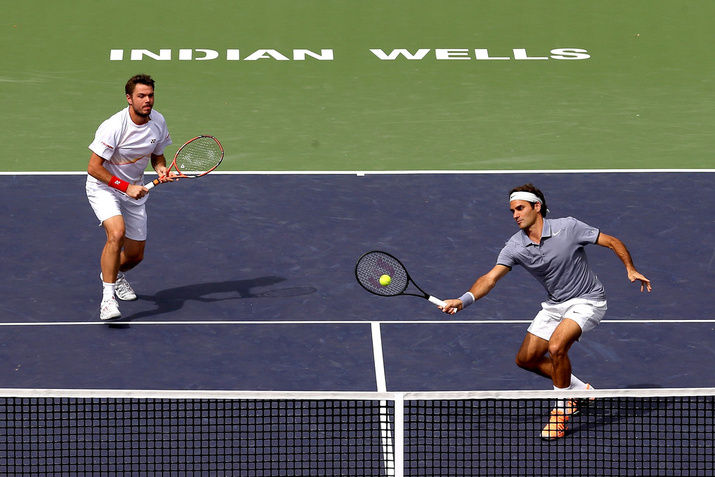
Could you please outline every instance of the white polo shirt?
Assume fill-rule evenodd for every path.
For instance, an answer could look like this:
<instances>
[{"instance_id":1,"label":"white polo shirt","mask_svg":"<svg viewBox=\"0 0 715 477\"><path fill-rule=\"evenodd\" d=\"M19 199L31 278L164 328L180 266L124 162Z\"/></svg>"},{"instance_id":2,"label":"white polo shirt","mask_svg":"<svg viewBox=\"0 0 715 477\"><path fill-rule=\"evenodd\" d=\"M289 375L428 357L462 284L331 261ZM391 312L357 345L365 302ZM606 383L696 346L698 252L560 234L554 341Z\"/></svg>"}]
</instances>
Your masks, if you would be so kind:
<instances>
[{"instance_id":1,"label":"white polo shirt","mask_svg":"<svg viewBox=\"0 0 715 477\"><path fill-rule=\"evenodd\" d=\"M96 132L94 140L89 146L90 150L105 160L104 167L115 176L132 184L143 184L144 171L151 160L151 154L158 155L163 154L165 147L172 143L164 117L154 109L151 113L149 122L143 125L137 125L131 119L128 106L102 123ZM90 176L88 180L100 182Z\"/></svg>"},{"instance_id":2,"label":"white polo shirt","mask_svg":"<svg viewBox=\"0 0 715 477\"><path fill-rule=\"evenodd\" d=\"M544 219L541 243L537 244L531 241L522 229L511 237L499 254L497 264L512 268L516 265L521 265L539 281L548 293L548 302L553 304L562 302L575 298L583 298L593 300L606 300L605 289L589 265L584 245L596 243L600 233L599 229L590 226L571 217L554 219Z\"/></svg>"}]
</instances>

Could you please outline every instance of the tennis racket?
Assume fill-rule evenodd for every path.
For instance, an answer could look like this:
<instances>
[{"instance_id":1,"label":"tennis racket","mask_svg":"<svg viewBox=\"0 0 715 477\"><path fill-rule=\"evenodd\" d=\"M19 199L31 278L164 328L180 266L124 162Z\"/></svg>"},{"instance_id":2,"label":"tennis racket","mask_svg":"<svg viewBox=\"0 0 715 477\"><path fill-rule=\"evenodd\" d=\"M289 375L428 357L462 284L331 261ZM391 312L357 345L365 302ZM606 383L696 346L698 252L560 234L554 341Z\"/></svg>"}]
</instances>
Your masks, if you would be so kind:
<instances>
[{"instance_id":1,"label":"tennis racket","mask_svg":"<svg viewBox=\"0 0 715 477\"><path fill-rule=\"evenodd\" d=\"M224 156L224 151L222 146L219 141L215 137L207 135L200 135L188 141L179 148L175 155L172 163L166 172L170 172L173 167L176 171L175 177L184 178L195 178L203 176L217 168L222 161ZM159 179L155 179L144 186L149 189L161 183Z\"/></svg>"},{"instance_id":2,"label":"tennis racket","mask_svg":"<svg viewBox=\"0 0 715 477\"><path fill-rule=\"evenodd\" d=\"M371 251L363 255L356 264L355 273L358 283L369 292L381 296L388 296L409 295L423 298L438 306L445 307L445 302L424 292L412 279L403 264L395 257L388 253L380 251ZM389 276L391 280L388 285L383 285L380 280L383 275ZM419 292L406 291L410 284Z\"/></svg>"}]
</instances>

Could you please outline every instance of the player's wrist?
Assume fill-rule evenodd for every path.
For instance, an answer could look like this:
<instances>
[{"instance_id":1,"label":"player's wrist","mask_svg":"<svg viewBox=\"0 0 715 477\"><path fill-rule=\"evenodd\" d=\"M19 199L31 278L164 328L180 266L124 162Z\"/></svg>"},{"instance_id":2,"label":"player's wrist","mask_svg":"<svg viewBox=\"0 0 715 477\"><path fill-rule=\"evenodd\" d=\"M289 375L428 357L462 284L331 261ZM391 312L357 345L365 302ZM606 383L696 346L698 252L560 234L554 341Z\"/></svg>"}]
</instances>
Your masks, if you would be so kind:
<instances>
[{"instance_id":1,"label":"player's wrist","mask_svg":"<svg viewBox=\"0 0 715 477\"><path fill-rule=\"evenodd\" d=\"M462 305L463 309L469 306L475 302L475 298L473 294L472 293L468 291L458 299L462 302Z\"/></svg>"},{"instance_id":2,"label":"player's wrist","mask_svg":"<svg viewBox=\"0 0 715 477\"><path fill-rule=\"evenodd\" d=\"M128 182L121 179L113 175L108 184L111 187L126 193L127 190L130 184Z\"/></svg>"}]
</instances>

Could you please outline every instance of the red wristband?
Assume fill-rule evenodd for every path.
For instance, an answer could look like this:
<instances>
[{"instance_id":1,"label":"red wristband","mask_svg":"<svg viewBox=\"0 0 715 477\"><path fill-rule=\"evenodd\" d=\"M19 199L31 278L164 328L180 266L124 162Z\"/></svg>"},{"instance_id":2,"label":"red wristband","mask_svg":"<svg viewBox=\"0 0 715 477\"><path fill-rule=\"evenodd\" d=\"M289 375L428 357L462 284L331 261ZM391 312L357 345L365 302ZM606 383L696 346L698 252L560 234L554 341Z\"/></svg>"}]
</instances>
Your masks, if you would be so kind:
<instances>
[{"instance_id":1,"label":"red wristband","mask_svg":"<svg viewBox=\"0 0 715 477\"><path fill-rule=\"evenodd\" d=\"M122 192L126 192L128 188L129 184L129 183L113 175L108 184L111 187L121 191Z\"/></svg>"}]
</instances>

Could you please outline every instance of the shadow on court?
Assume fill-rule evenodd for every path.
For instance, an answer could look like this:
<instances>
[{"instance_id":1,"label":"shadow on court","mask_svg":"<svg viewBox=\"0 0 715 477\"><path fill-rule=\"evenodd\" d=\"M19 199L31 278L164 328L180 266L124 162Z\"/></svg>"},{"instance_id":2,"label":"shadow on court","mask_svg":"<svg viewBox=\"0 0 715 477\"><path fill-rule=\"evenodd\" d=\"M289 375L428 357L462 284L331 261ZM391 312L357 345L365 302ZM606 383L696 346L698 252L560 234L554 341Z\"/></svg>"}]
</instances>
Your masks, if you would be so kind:
<instances>
[{"instance_id":1,"label":"shadow on court","mask_svg":"<svg viewBox=\"0 0 715 477\"><path fill-rule=\"evenodd\" d=\"M261 277L255 279L205 283L183 286L162 290L152 295L138 294L138 300L152 303L157 307L153 310L137 312L129 316L125 316L111 324L143 319L150 319L157 316L176 312L182 309L188 301L203 303L213 303L221 301L264 297L269 298L274 297L293 297L311 294L317 291L314 287L294 287L273 289L269 291L254 292L253 289L273 286L287 279L279 277Z\"/></svg>"}]
</instances>

